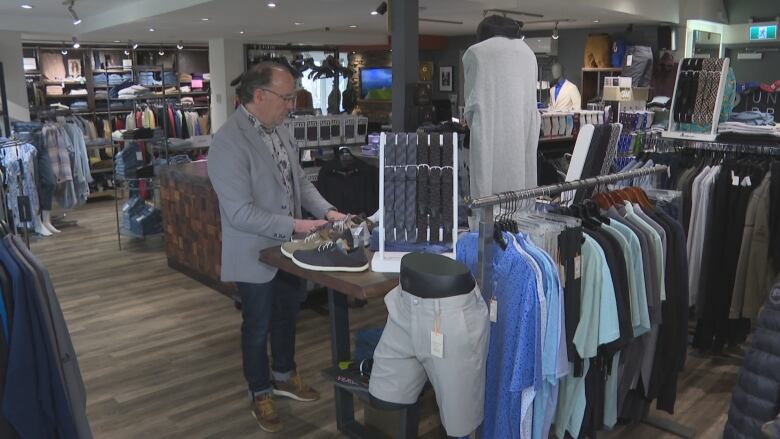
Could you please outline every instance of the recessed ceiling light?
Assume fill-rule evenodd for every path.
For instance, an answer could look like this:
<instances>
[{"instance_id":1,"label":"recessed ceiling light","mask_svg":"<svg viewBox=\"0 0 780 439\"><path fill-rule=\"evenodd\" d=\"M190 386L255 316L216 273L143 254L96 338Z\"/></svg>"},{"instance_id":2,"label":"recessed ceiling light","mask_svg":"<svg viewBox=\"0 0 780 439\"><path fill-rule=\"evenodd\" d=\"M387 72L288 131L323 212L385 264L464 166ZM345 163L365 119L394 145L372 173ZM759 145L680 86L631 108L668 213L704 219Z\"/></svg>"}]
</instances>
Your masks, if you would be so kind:
<instances>
[{"instance_id":1,"label":"recessed ceiling light","mask_svg":"<svg viewBox=\"0 0 780 439\"><path fill-rule=\"evenodd\" d=\"M245 33L244 29L243 31L242 29L239 33L242 35L246 34Z\"/></svg>"},{"instance_id":2,"label":"recessed ceiling light","mask_svg":"<svg viewBox=\"0 0 780 439\"><path fill-rule=\"evenodd\" d=\"M119 43L122 41L118 40L113 40L113 43Z\"/></svg>"},{"instance_id":3,"label":"recessed ceiling light","mask_svg":"<svg viewBox=\"0 0 780 439\"><path fill-rule=\"evenodd\" d=\"M150 33L151 32L155 32L155 28L149 28Z\"/></svg>"},{"instance_id":4,"label":"recessed ceiling light","mask_svg":"<svg viewBox=\"0 0 780 439\"><path fill-rule=\"evenodd\" d=\"M294 22L295 27L296 26L300 26L304 24L301 22Z\"/></svg>"},{"instance_id":5,"label":"recessed ceiling light","mask_svg":"<svg viewBox=\"0 0 780 439\"><path fill-rule=\"evenodd\" d=\"M278 5L274 2L270 2L266 5L270 8L274 8Z\"/></svg>"},{"instance_id":6,"label":"recessed ceiling light","mask_svg":"<svg viewBox=\"0 0 780 439\"><path fill-rule=\"evenodd\" d=\"M594 22L592 23L598 23L601 21L597 19L596 19L592 21Z\"/></svg>"},{"instance_id":7,"label":"recessed ceiling light","mask_svg":"<svg viewBox=\"0 0 780 439\"><path fill-rule=\"evenodd\" d=\"M379 15L379 13L375 10L373 11L372 12L371 10L370 15L375 16L375 15Z\"/></svg>"},{"instance_id":8,"label":"recessed ceiling light","mask_svg":"<svg viewBox=\"0 0 780 439\"><path fill-rule=\"evenodd\" d=\"M31 9L35 6L28 4L24 4L20 5L22 7L20 8L27 9Z\"/></svg>"},{"instance_id":9,"label":"recessed ceiling light","mask_svg":"<svg viewBox=\"0 0 780 439\"><path fill-rule=\"evenodd\" d=\"M354 25L349 25L349 28L356 28L359 26L357 25L352 24Z\"/></svg>"},{"instance_id":10,"label":"recessed ceiling light","mask_svg":"<svg viewBox=\"0 0 780 439\"><path fill-rule=\"evenodd\" d=\"M201 18L201 21L209 21L209 18Z\"/></svg>"}]
</instances>

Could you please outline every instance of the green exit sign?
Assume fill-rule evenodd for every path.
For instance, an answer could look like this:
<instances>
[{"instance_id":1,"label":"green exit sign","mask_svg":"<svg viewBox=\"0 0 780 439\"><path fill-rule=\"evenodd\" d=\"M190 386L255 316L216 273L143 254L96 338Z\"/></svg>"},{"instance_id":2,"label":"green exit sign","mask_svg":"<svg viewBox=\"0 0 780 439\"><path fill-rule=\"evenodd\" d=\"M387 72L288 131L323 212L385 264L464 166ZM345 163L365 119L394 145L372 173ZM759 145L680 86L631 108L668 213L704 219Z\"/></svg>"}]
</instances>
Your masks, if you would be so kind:
<instances>
[{"instance_id":1,"label":"green exit sign","mask_svg":"<svg viewBox=\"0 0 780 439\"><path fill-rule=\"evenodd\" d=\"M749 37L750 41L777 40L777 33L778 25L775 24L773 25L750 26Z\"/></svg>"}]
</instances>

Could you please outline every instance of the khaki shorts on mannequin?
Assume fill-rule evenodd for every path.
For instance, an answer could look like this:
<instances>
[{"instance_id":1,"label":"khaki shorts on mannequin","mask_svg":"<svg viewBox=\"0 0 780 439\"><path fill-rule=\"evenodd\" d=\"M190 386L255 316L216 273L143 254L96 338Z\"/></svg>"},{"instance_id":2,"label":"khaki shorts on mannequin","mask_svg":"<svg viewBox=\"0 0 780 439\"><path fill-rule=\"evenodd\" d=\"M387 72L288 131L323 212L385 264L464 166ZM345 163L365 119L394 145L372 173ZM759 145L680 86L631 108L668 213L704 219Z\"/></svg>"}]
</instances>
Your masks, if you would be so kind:
<instances>
[{"instance_id":1,"label":"khaki shorts on mannequin","mask_svg":"<svg viewBox=\"0 0 780 439\"><path fill-rule=\"evenodd\" d=\"M611 47L611 38L607 35L589 35L587 38L584 54L584 68L606 68L611 67L610 51Z\"/></svg>"},{"instance_id":2,"label":"khaki shorts on mannequin","mask_svg":"<svg viewBox=\"0 0 780 439\"><path fill-rule=\"evenodd\" d=\"M484 410L485 372L489 332L489 319L487 306L476 287L471 293L440 299L423 299L403 291L399 285L384 298L389 313L387 323L375 352L369 387L370 394L383 401L398 404L412 404L416 402L426 382L430 381L434 389L442 423L449 436L461 437L470 434L482 423ZM443 358L434 357L431 353L431 333L438 313L442 315L440 331L444 336Z\"/></svg>"}]
</instances>

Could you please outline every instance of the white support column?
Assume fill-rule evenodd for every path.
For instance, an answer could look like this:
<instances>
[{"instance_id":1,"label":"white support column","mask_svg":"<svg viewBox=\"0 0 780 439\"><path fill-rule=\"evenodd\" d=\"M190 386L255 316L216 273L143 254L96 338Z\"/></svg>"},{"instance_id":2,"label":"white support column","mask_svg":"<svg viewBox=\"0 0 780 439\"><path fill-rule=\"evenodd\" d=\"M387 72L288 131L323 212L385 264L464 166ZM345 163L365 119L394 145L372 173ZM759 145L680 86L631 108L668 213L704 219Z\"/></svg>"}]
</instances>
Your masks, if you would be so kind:
<instances>
[{"instance_id":1,"label":"white support column","mask_svg":"<svg viewBox=\"0 0 780 439\"><path fill-rule=\"evenodd\" d=\"M3 66L8 105L8 110L11 120L30 121L29 108L23 66L23 54L22 49L21 34L17 32L0 31L0 62L2 62Z\"/></svg>"},{"instance_id":2,"label":"white support column","mask_svg":"<svg viewBox=\"0 0 780 439\"><path fill-rule=\"evenodd\" d=\"M244 52L244 42L240 40L218 39L211 39L209 43L209 59L211 79L211 121L212 133L216 132L225 122L230 115L234 112L236 95L235 88L230 86L230 82L244 71L245 67Z\"/></svg>"}]
</instances>

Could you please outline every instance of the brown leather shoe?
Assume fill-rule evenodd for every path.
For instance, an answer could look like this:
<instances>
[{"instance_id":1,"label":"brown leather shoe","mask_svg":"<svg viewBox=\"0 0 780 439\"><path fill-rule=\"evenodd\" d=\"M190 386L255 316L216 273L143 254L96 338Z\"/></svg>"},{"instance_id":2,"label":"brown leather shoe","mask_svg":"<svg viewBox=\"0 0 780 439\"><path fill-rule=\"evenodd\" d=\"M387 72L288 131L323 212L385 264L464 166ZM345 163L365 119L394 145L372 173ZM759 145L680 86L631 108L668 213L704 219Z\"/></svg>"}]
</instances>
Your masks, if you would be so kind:
<instances>
[{"instance_id":1,"label":"brown leather shoe","mask_svg":"<svg viewBox=\"0 0 780 439\"><path fill-rule=\"evenodd\" d=\"M276 411L274 402L271 394L256 396L254 400L250 404L251 411L261 429L270 433L276 433L282 431L283 425Z\"/></svg>"},{"instance_id":2,"label":"brown leather shoe","mask_svg":"<svg viewBox=\"0 0 780 439\"><path fill-rule=\"evenodd\" d=\"M310 402L319 400L320 396L319 392L304 384L296 369L291 374L290 379L286 381L272 381L274 395L287 397L302 402Z\"/></svg>"}]
</instances>

